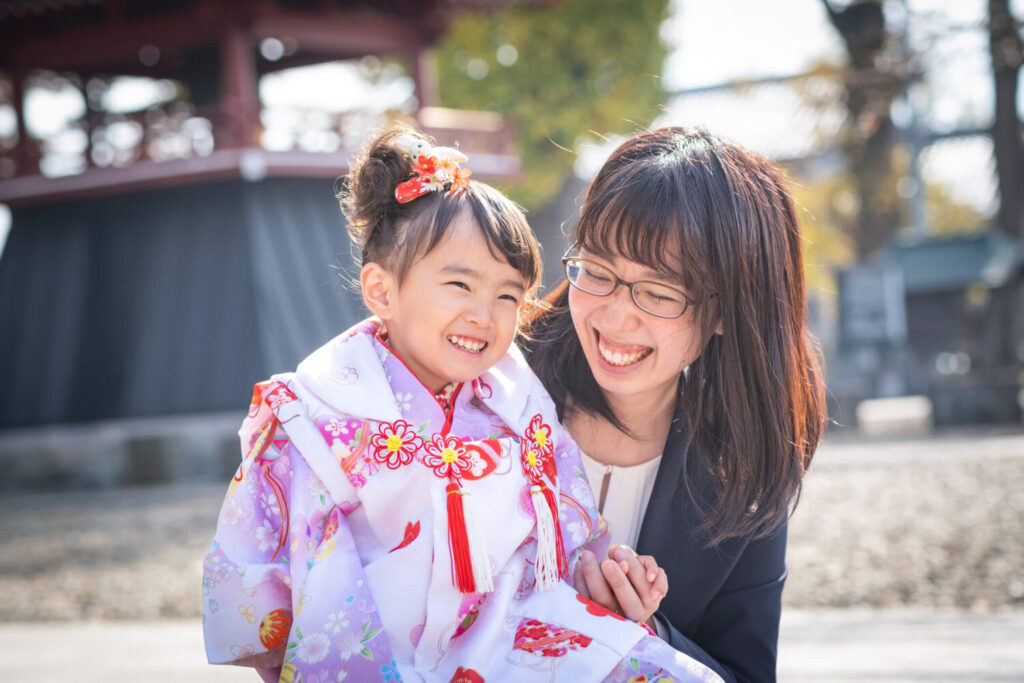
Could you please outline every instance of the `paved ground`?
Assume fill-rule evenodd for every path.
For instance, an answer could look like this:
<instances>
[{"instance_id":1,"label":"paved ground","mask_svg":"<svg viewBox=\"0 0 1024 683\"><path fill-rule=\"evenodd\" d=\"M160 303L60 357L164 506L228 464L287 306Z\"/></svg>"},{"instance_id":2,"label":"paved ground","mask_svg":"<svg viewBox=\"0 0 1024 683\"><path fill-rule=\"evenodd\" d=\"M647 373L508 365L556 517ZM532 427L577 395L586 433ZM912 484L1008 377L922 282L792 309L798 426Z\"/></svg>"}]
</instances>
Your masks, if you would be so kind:
<instances>
[{"instance_id":1,"label":"paved ground","mask_svg":"<svg viewBox=\"0 0 1024 683\"><path fill-rule=\"evenodd\" d=\"M861 683L868 680L888 683L1024 681L1024 611L985 616L952 611L890 610L842 610L791 610L784 613L780 646L779 679L782 683ZM22 623L0 625L0 681L31 681L39 683L130 681L141 683L228 683L232 681L259 681L251 671L232 667L213 667L204 663L200 624L196 619L158 622Z\"/></svg>"},{"instance_id":2,"label":"paved ground","mask_svg":"<svg viewBox=\"0 0 1024 683\"><path fill-rule=\"evenodd\" d=\"M789 569L780 645L779 678L783 683L970 681L1024 681L1024 430L949 433L903 439L833 441L821 449L809 474L803 499L790 527ZM0 681L131 681L152 682L257 681L251 671L205 665L199 619L200 560L211 535L224 487L219 484L67 493L11 492L0 496Z\"/></svg>"}]
</instances>

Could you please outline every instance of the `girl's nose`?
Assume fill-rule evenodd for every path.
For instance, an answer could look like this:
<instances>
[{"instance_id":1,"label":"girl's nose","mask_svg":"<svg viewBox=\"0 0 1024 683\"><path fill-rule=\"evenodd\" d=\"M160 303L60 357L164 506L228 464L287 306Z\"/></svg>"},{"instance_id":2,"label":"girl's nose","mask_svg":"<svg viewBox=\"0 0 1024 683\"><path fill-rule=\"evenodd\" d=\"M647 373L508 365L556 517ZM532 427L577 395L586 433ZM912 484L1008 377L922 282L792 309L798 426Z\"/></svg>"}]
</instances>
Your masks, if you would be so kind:
<instances>
[{"instance_id":1,"label":"girl's nose","mask_svg":"<svg viewBox=\"0 0 1024 683\"><path fill-rule=\"evenodd\" d=\"M466 313L467 320L479 326L484 327L488 326L493 318L493 311L489 303L481 300L477 300L468 309Z\"/></svg>"}]
</instances>

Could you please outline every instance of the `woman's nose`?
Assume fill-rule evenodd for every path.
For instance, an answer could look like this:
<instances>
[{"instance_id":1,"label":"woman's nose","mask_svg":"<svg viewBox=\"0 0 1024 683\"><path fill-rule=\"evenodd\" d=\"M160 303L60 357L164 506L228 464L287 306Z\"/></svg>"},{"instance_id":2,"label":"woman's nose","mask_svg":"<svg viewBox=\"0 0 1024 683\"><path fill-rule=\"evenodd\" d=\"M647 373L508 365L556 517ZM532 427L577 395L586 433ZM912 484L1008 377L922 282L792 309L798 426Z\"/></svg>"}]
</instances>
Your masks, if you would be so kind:
<instances>
[{"instance_id":1,"label":"woman's nose","mask_svg":"<svg viewBox=\"0 0 1024 683\"><path fill-rule=\"evenodd\" d=\"M629 317L637 312L636 306L633 301L629 286L622 284L618 284L615 290L610 294L605 297L605 306L606 314L612 319L621 319Z\"/></svg>"}]
</instances>

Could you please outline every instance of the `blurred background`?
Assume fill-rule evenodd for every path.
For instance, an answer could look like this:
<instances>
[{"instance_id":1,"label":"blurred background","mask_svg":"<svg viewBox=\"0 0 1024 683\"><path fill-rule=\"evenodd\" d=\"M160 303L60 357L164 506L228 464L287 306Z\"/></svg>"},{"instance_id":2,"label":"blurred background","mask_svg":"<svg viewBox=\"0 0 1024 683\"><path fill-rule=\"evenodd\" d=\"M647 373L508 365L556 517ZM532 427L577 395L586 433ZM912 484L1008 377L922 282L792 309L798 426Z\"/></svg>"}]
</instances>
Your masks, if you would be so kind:
<instances>
[{"instance_id":1,"label":"blurred background","mask_svg":"<svg viewBox=\"0 0 1024 683\"><path fill-rule=\"evenodd\" d=\"M346 279L356 271L335 194L351 157L372 131L400 119L466 151L472 171L522 203L545 248L545 285L558 284L562 251L588 181L617 143L637 131L665 125L701 126L768 155L786 170L798 202L805 239L810 323L825 349L832 423L791 526L788 613L810 615L821 609L922 609L961 625L980 614L1014 622L985 622L990 650L1000 633L1024 637L1024 96L1024 0L375 0L177 0L2 0L0 4L0 386L0 622L0 631L32 634L27 622L183 620L198 633L202 554L212 534L224 484L240 460L236 432L254 382L285 369L366 314ZM782 636L794 654L820 628L791 616ZM788 680L840 680L787 653ZM1024 677L1020 655L1000 675Z\"/></svg>"}]
</instances>

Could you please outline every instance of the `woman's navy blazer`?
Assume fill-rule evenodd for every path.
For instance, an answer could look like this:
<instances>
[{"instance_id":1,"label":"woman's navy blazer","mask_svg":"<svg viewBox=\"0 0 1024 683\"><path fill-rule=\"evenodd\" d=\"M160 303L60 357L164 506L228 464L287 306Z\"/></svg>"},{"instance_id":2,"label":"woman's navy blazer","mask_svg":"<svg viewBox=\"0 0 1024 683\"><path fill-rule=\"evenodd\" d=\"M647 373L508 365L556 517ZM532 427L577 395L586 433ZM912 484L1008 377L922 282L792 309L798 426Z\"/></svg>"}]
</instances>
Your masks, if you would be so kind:
<instances>
[{"instance_id":1,"label":"woman's navy blazer","mask_svg":"<svg viewBox=\"0 0 1024 683\"><path fill-rule=\"evenodd\" d=\"M697 532L704 518L695 500L709 500L714 492L711 475L696 461L682 415L675 416L637 542L637 553L653 556L669 577L669 589L657 614L671 629L671 646L707 664L728 682L767 682L776 680L776 656L782 592L785 579L786 524L764 537L731 539L709 549L706 538ZM687 472L686 482L694 495L688 495L681 473Z\"/></svg>"}]
</instances>

